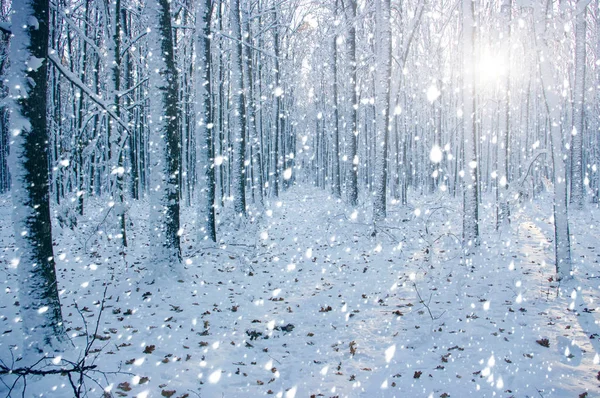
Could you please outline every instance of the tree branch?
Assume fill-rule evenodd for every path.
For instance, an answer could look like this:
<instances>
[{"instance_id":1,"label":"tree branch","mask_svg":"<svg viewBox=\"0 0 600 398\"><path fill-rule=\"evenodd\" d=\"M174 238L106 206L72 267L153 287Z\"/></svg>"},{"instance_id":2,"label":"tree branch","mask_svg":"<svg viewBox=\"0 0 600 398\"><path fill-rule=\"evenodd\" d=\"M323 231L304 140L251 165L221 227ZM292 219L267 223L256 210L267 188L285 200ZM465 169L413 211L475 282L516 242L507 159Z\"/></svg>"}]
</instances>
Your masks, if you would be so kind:
<instances>
[{"instance_id":1,"label":"tree branch","mask_svg":"<svg viewBox=\"0 0 600 398\"><path fill-rule=\"evenodd\" d=\"M127 124L120 119L110 108L110 105L106 104L103 100L81 81L78 77L74 75L67 69L62 65L60 61L55 54L49 54L48 58L56 68L65 78L75 85L85 93L89 98L103 109L114 120L129 134L129 130Z\"/></svg>"}]
</instances>

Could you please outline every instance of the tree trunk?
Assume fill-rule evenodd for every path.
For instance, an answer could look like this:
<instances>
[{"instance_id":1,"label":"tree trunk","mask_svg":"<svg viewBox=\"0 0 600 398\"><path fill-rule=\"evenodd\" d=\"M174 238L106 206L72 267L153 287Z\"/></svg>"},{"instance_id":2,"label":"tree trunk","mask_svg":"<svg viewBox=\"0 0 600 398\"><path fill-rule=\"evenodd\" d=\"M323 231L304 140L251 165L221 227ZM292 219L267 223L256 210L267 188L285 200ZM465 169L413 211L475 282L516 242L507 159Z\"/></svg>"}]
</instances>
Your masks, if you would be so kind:
<instances>
[{"instance_id":1,"label":"tree trunk","mask_svg":"<svg viewBox=\"0 0 600 398\"><path fill-rule=\"evenodd\" d=\"M240 4L239 0L232 0L230 7L230 22L233 35L235 39L232 50L232 76L233 108L234 112L232 129L235 133L233 137L235 140L234 144L233 165L233 193L234 207L236 214L246 216L245 181L245 150L246 142L245 137L246 125L245 96L243 84L243 59L242 57L243 49L240 18Z\"/></svg>"},{"instance_id":2,"label":"tree trunk","mask_svg":"<svg viewBox=\"0 0 600 398\"><path fill-rule=\"evenodd\" d=\"M274 153L273 176L272 180L273 184L273 195L278 198L279 195L280 155L280 138L282 134L280 115L281 109L281 95L276 91L275 100L274 124L275 122ZM280 88L280 67L279 56L280 52L279 33L279 27L277 24L278 18L276 8L273 12L273 14L275 25L273 36L273 43L275 55L275 87Z\"/></svg>"},{"instance_id":3,"label":"tree trunk","mask_svg":"<svg viewBox=\"0 0 600 398\"><path fill-rule=\"evenodd\" d=\"M151 128L150 137L151 152L150 191L154 226L152 230L151 240L155 253L154 261L176 267L181 261L180 236L180 202L179 167L180 163L179 132L178 80L174 54L171 18L169 0L150 0L148 4L152 29L150 33L150 94L150 112L148 116Z\"/></svg>"},{"instance_id":4,"label":"tree trunk","mask_svg":"<svg viewBox=\"0 0 600 398\"><path fill-rule=\"evenodd\" d=\"M201 187L200 201L198 210L200 230L200 240L209 239L216 243L215 206L215 191L216 185L214 159L214 149L212 137L213 122L212 117L211 74L211 17L212 13L211 0L205 0L198 5L197 20L197 56L199 65L196 69L200 72L196 79L197 117L197 123L198 145L197 152L201 157L199 168Z\"/></svg>"},{"instance_id":5,"label":"tree trunk","mask_svg":"<svg viewBox=\"0 0 600 398\"><path fill-rule=\"evenodd\" d=\"M49 17L49 4L47 0L13 1L14 12L12 20L15 30L11 46L11 74L16 81L11 87L11 95L15 101L10 119L13 136L11 155L13 218L15 237L19 256L17 270L19 285L20 308L26 347L41 352L47 347L58 348L67 340L63 325L55 269L50 211L48 156L49 146L47 115L47 89Z\"/></svg>"},{"instance_id":6,"label":"tree trunk","mask_svg":"<svg viewBox=\"0 0 600 398\"><path fill-rule=\"evenodd\" d=\"M586 57L586 11L589 0L578 0L576 7L575 58L575 75L572 110L572 123L573 123L571 135L571 175L570 198L570 204L576 208L581 209L584 203L585 191L583 173L584 169L583 148L585 93Z\"/></svg>"},{"instance_id":7,"label":"tree trunk","mask_svg":"<svg viewBox=\"0 0 600 398\"><path fill-rule=\"evenodd\" d=\"M352 162L348 169L348 182L347 191L348 201L351 206L356 206L358 203L358 168L359 164L358 151L358 133L359 129L358 122L358 94L359 88L357 74L357 67L356 44L357 46L356 34L357 0L350 0L350 11L351 9L350 20L349 38L348 40L350 48L349 55L349 59L351 71L351 99L352 103L351 118L351 128L349 132L348 143L348 161Z\"/></svg>"},{"instance_id":8,"label":"tree trunk","mask_svg":"<svg viewBox=\"0 0 600 398\"><path fill-rule=\"evenodd\" d=\"M555 235L554 243L555 255L555 266L558 280L567 280L572 278L571 271L572 271L569 226L567 200L567 189L565 163L562 150L561 122L562 114L560 93L561 89L561 84L557 82L551 63L540 61L541 87L544 99L546 111L549 119L549 137L553 170L554 195L553 208ZM538 46L538 60L541 59L541 54L551 57L553 53L547 38L543 36L541 46ZM543 9L540 13L540 21L546 21L545 35L549 34L549 28L552 24L551 20L552 15Z\"/></svg>"},{"instance_id":9,"label":"tree trunk","mask_svg":"<svg viewBox=\"0 0 600 398\"><path fill-rule=\"evenodd\" d=\"M511 77L509 68L507 73L504 90L504 106L500 131L497 147L498 151L497 184L496 188L497 198L497 218L496 229L498 230L505 221L509 221L510 211L508 202L509 174L508 170L509 156L510 128L510 107L511 103L510 92L510 87ZM502 7L502 11L504 19L504 30L507 34L506 41L507 62L510 66L511 42L511 30L512 0L504 0Z\"/></svg>"},{"instance_id":10,"label":"tree trunk","mask_svg":"<svg viewBox=\"0 0 600 398\"><path fill-rule=\"evenodd\" d=\"M125 172L124 167L123 128L117 123L113 123L112 119L107 121L109 135L109 159L111 163L111 175L115 177L113 193L116 200L115 208L120 226L121 242L124 247L127 246L126 223L124 192L124 176ZM121 21L121 0L115 0L107 14L109 14L111 21L112 34L108 39L110 49L108 58L112 75L110 82L109 94L113 103L114 112L117 117L121 116L120 98L119 94L121 87L121 74L120 70L121 64L121 32L122 28Z\"/></svg>"},{"instance_id":11,"label":"tree trunk","mask_svg":"<svg viewBox=\"0 0 600 398\"><path fill-rule=\"evenodd\" d=\"M462 6L463 18L463 117L464 165L463 163L464 173L463 182L464 186L463 199L463 242L465 253L469 255L474 253L475 247L479 245L479 219L478 210L479 202L478 198L479 188L476 149L476 120L475 79L474 40L475 36L474 25L474 4L472 0L463 0Z\"/></svg>"},{"instance_id":12,"label":"tree trunk","mask_svg":"<svg viewBox=\"0 0 600 398\"><path fill-rule=\"evenodd\" d=\"M259 137L257 131L257 119L255 98L254 89L254 73L252 52L249 46L245 46L244 50L245 66L244 74L246 77L245 82L247 89L247 109L249 132L250 148L252 152L251 159L252 161L250 167L253 174L251 181L251 187L255 201L257 201L259 207L263 208L263 194L262 161L262 155ZM250 10L243 10L243 20L244 30L247 35L249 42L251 37L250 14Z\"/></svg>"},{"instance_id":13,"label":"tree trunk","mask_svg":"<svg viewBox=\"0 0 600 398\"><path fill-rule=\"evenodd\" d=\"M375 141L376 148L373 217L374 222L383 221L386 217L387 171L388 143L390 120L390 113L389 109L391 90L391 76L392 46L390 16L390 0L376 0L376 9L377 27L376 34L379 63L378 68L378 73L375 90L376 114L375 118L376 122Z\"/></svg>"},{"instance_id":14,"label":"tree trunk","mask_svg":"<svg viewBox=\"0 0 600 398\"><path fill-rule=\"evenodd\" d=\"M333 182L332 180L333 195L338 198L341 198L340 158L340 136L339 131L340 127L339 112L338 89L338 42L338 35L336 31L333 37L333 57L332 61L333 69L333 94L334 126L332 151L333 165L332 163L333 171ZM338 0L335 0L335 19L338 19Z\"/></svg>"}]
</instances>

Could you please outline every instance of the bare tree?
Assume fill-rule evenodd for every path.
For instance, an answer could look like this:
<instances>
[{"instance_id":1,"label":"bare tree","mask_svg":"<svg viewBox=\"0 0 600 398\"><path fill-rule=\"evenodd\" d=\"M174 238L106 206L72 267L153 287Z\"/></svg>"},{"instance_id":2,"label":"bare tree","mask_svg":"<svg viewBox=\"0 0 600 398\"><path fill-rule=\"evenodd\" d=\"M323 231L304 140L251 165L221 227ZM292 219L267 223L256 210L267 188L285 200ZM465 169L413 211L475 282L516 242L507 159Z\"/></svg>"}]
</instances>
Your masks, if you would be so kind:
<instances>
[{"instance_id":1,"label":"bare tree","mask_svg":"<svg viewBox=\"0 0 600 398\"><path fill-rule=\"evenodd\" d=\"M197 67L198 75L196 80L197 118L198 145L197 152L201 157L199 172L201 173L201 190L200 201L198 209L201 239L207 238L216 243L215 206L215 196L216 186L214 160L214 148L212 135L213 125L212 115L211 76L211 17L212 13L211 0L206 0L199 3L196 17L197 29L197 57L199 65Z\"/></svg>"},{"instance_id":2,"label":"bare tree","mask_svg":"<svg viewBox=\"0 0 600 398\"><path fill-rule=\"evenodd\" d=\"M391 119L390 112L392 46L391 29L390 19L391 15L390 11L391 7L390 0L376 0L376 13L377 25L376 29L378 65L375 93L376 103L376 132L375 137L376 153L374 199L373 208L373 218L375 222L380 221L386 218L387 172L388 142L390 123Z\"/></svg>"},{"instance_id":3,"label":"bare tree","mask_svg":"<svg viewBox=\"0 0 600 398\"><path fill-rule=\"evenodd\" d=\"M474 2L470 0L463 0L462 4L463 30L463 118L464 162L463 167L464 173L463 182L464 186L463 201L463 242L467 254L471 254L479 243L479 196L478 166L476 152L476 114L475 83L475 33Z\"/></svg>"},{"instance_id":4,"label":"bare tree","mask_svg":"<svg viewBox=\"0 0 600 398\"><path fill-rule=\"evenodd\" d=\"M150 69L150 85L151 89L149 118L151 122L150 142L151 146L151 196L153 228L151 232L151 240L155 253L155 258L158 262L175 266L181 262L180 233L180 186L179 182L180 164L180 148L178 92L178 72L175 64L170 6L169 0L149 0L147 5L151 24L149 47Z\"/></svg>"},{"instance_id":5,"label":"bare tree","mask_svg":"<svg viewBox=\"0 0 600 398\"><path fill-rule=\"evenodd\" d=\"M234 108L233 127L235 135L234 140L233 190L234 202L234 207L237 214L245 216L246 212L245 183L245 150L246 142L245 138L246 124L246 112L245 95L243 81L243 47L240 17L240 4L239 0L232 0L230 6L230 21L231 27L234 37L234 41L232 47L232 84Z\"/></svg>"},{"instance_id":6,"label":"bare tree","mask_svg":"<svg viewBox=\"0 0 600 398\"><path fill-rule=\"evenodd\" d=\"M586 62L586 25L587 6L590 0L578 0L576 4L575 27L575 77L573 93L572 116L571 147L571 175L570 198L570 204L580 209L583 207L585 194L584 177L583 139L584 133Z\"/></svg>"},{"instance_id":7,"label":"bare tree","mask_svg":"<svg viewBox=\"0 0 600 398\"><path fill-rule=\"evenodd\" d=\"M348 172L347 193L349 205L356 206L358 203L358 167L359 163L358 154L358 133L359 129L358 122L358 95L359 89L357 73L358 64L357 63L356 36L357 0L348 0L350 14L346 13L349 26L349 36L348 40L349 46L349 60L351 71L351 127L348 134L347 154L348 160L352 165L347 168Z\"/></svg>"},{"instance_id":8,"label":"bare tree","mask_svg":"<svg viewBox=\"0 0 600 398\"><path fill-rule=\"evenodd\" d=\"M48 347L60 348L67 339L64 329L58 292L53 249L49 186L48 153L47 89L49 18L49 4L47 0L25 0L14 3L13 25L15 29L10 52L11 59L10 78L11 97L14 101L10 117L10 122L13 139L11 150L12 197L15 210L13 214L14 231L19 255L18 273L20 304L26 347L41 352Z\"/></svg>"}]
</instances>

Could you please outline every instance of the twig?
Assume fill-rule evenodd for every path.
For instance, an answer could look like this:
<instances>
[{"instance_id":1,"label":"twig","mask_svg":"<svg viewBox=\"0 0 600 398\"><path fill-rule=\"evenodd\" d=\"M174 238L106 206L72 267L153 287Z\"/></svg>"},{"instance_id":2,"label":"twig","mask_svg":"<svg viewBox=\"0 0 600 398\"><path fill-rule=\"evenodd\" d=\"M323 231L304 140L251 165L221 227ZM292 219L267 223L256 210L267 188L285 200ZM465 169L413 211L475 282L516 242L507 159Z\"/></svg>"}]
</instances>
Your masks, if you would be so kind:
<instances>
[{"instance_id":1,"label":"twig","mask_svg":"<svg viewBox=\"0 0 600 398\"><path fill-rule=\"evenodd\" d=\"M273 357L269 354L267 354L268 356L279 364L281 365L281 362L275 358Z\"/></svg>"},{"instance_id":2,"label":"twig","mask_svg":"<svg viewBox=\"0 0 600 398\"><path fill-rule=\"evenodd\" d=\"M104 222L107 218L114 206L113 206L109 208L104 217L96 227L94 231L86 240L84 244L84 252L87 253L87 244L92 237L93 236L97 233L100 227Z\"/></svg>"},{"instance_id":3,"label":"twig","mask_svg":"<svg viewBox=\"0 0 600 398\"><path fill-rule=\"evenodd\" d=\"M34 375L46 375L59 374L79 372L94 369L98 366L96 365L82 366L75 365L70 368L49 369L45 370L39 369L34 369L31 367L12 368L8 368L3 365L0 365L0 375L13 374L21 376ZM47 357L42 359L48 359Z\"/></svg>"},{"instance_id":4,"label":"twig","mask_svg":"<svg viewBox=\"0 0 600 398\"><path fill-rule=\"evenodd\" d=\"M540 390L536 388L536 390L541 397L544 398L543 394L542 394L541 390Z\"/></svg>"},{"instance_id":5,"label":"twig","mask_svg":"<svg viewBox=\"0 0 600 398\"><path fill-rule=\"evenodd\" d=\"M27 386L27 376L66 375L75 397L81 397L86 395L84 391L85 387L85 380L89 379L100 387L102 387L98 381L89 374L93 372L101 374L108 383L107 375L112 374L123 374L132 375L131 373L121 371L120 366L118 371L102 371L97 369L96 361L102 351L109 343L103 346L95 356L91 357L91 351L98 337L98 333L103 313L106 308L105 304L106 302L108 285L104 290L98 315L96 319L93 335L89 336L87 321L75 303L75 307L79 313L83 320L86 333L86 345L84 351L75 362L60 357L61 366L54 362L58 358L43 356L32 365L16 368L7 366L4 361L0 360L0 375L14 375L17 377L9 388L7 384L3 379L2 383L9 389L8 394L9 397L19 381L23 379L23 385L22 396L25 397L25 393ZM43 363L45 364L38 368L35 367Z\"/></svg>"},{"instance_id":6,"label":"twig","mask_svg":"<svg viewBox=\"0 0 600 398\"><path fill-rule=\"evenodd\" d=\"M439 317L443 316L446 311L444 310L439 316L435 317L433 315L430 309L429 303L425 303L425 302L422 298L418 290L416 283L413 282L413 286L416 292L420 302L427 310L431 318L431 320L435 320L441 318ZM430 296L429 302L431 301L431 297Z\"/></svg>"}]
</instances>

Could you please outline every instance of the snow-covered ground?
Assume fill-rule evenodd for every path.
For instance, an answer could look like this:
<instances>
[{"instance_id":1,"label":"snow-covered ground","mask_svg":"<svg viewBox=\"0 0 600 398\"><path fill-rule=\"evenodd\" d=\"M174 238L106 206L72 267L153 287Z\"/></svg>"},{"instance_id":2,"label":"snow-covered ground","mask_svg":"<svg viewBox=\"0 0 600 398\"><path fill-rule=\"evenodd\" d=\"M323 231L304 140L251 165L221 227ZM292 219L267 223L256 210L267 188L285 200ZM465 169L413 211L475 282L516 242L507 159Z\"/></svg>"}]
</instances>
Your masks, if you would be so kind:
<instances>
[{"instance_id":1,"label":"snow-covered ground","mask_svg":"<svg viewBox=\"0 0 600 398\"><path fill-rule=\"evenodd\" d=\"M351 209L319 189L304 186L293 188L268 205L266 211L242 222L226 214L220 217L220 244L196 244L193 209L184 211L184 269L172 275L166 265L153 263L148 251L146 202L134 203L129 211L129 246L122 252L105 228L111 218L99 203L88 204L87 218L73 230L55 228L57 267L65 322L75 348L61 354L63 359L76 360L93 336L99 313L103 309L89 359L98 367L87 374L86 385L89 397L101 397L103 389L116 397L256 397L363 396L404 397L555 397L600 396L600 328L598 324L600 276L600 210L590 204L584 212L571 214L572 246L576 280L559 288L553 277L553 231L550 202L542 197L512 209L513 222L500 233L493 229L494 206L482 204L482 243L478 254L465 263L460 250L461 217L460 201L444 196L432 196L413 201L408 207L390 204L388 221L374 232L369 207ZM22 343L15 276L10 197L0 196L1 279L5 285L0 294L0 359L9 366L18 366ZM28 377L25 396L64 397L73 396L67 376ZM3 376L0 393L4 397L16 377ZM24 385L18 384L12 394L20 397Z\"/></svg>"}]
</instances>

